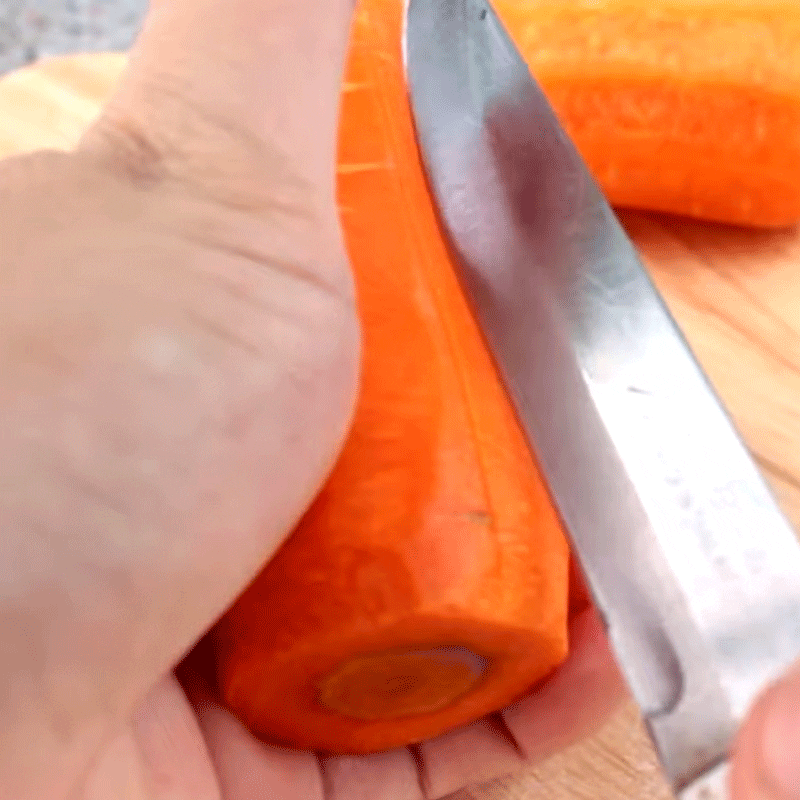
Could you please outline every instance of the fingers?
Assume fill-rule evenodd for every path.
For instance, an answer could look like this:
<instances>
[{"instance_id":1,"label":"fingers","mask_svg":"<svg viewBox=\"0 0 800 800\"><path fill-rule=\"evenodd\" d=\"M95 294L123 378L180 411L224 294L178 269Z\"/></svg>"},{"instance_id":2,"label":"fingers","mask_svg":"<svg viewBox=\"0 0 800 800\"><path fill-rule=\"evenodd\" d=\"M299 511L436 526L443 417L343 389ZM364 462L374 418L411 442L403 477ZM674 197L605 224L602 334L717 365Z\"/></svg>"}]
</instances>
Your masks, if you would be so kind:
<instances>
[{"instance_id":1,"label":"fingers","mask_svg":"<svg viewBox=\"0 0 800 800\"><path fill-rule=\"evenodd\" d=\"M335 756L322 758L319 763L311 754L283 750L259 742L227 712L222 709L192 667L187 670L182 680L197 710L225 791L236 800L256 797L255 787L276 800L323 797L327 800L439 800L470 785L487 782L512 773L550 756L598 727L624 697L623 685L595 612L589 609L574 620L572 627L572 648L570 657L554 676L532 695L496 716L491 716L408 749L404 748L369 756Z\"/></svg>"},{"instance_id":2,"label":"fingers","mask_svg":"<svg viewBox=\"0 0 800 800\"><path fill-rule=\"evenodd\" d=\"M545 684L531 695L495 717L489 717L421 744L415 748L424 796L429 800L438 800L469 785L486 782L518 771L526 765L537 763L594 731L610 714L625 697L624 683L608 647L601 623L593 609L588 608L574 619L571 628L571 649L568 659Z\"/></svg>"},{"instance_id":3,"label":"fingers","mask_svg":"<svg viewBox=\"0 0 800 800\"><path fill-rule=\"evenodd\" d=\"M196 671L197 661L188 658L180 668L181 681L199 717L211 756L219 772L224 800L261 800L266 797L272 800L382 800L425 800L421 789L417 766L411 752L405 748L364 756L331 756L318 758L310 753L276 748L258 741L225 710L218 703L206 676Z\"/></svg>"},{"instance_id":4,"label":"fingers","mask_svg":"<svg viewBox=\"0 0 800 800\"><path fill-rule=\"evenodd\" d=\"M222 800L209 756L195 713L174 677L166 677L151 691L131 722L105 747L92 768L79 796L80 800L107 800L112 797L130 800Z\"/></svg>"},{"instance_id":5,"label":"fingers","mask_svg":"<svg viewBox=\"0 0 800 800\"><path fill-rule=\"evenodd\" d=\"M415 753L424 797L428 800L438 800L469 785L486 782L518 771L526 765L540 761L589 734L605 720L625 696L624 684L608 647L602 627L594 610L589 607L574 619L571 629L571 650L568 659L544 685L530 696L504 711L497 717L488 717L412 748ZM332 795L333 800L351 800L351 795L343 791L356 785L357 781L346 779L342 773L361 767L361 759L345 760L338 765L341 793ZM375 764L368 771L373 778L382 773ZM392 772L396 769L395 761L404 759L395 753L392 757ZM404 761L404 775L408 774L408 763Z\"/></svg>"},{"instance_id":6,"label":"fingers","mask_svg":"<svg viewBox=\"0 0 800 800\"><path fill-rule=\"evenodd\" d=\"M625 685L608 645L602 626L595 611L590 607L573 620L571 627L570 653L567 659L541 688L503 712L505 723L528 761L538 762L593 732L626 697Z\"/></svg>"},{"instance_id":7,"label":"fingers","mask_svg":"<svg viewBox=\"0 0 800 800\"><path fill-rule=\"evenodd\" d=\"M324 779L320 761L313 753L275 747L258 740L229 712L219 703L210 669L210 663L213 659L208 639L200 643L197 654L190 654L177 669L178 677L189 701L196 712L209 754L217 774L222 800L332 800Z\"/></svg>"},{"instance_id":8,"label":"fingers","mask_svg":"<svg viewBox=\"0 0 800 800\"><path fill-rule=\"evenodd\" d=\"M223 799L235 800L323 800L324 795L322 776L318 759L313 754L274 747L258 741L230 714L215 704L211 704L201 713L201 723L217 773Z\"/></svg>"},{"instance_id":9,"label":"fingers","mask_svg":"<svg viewBox=\"0 0 800 800\"><path fill-rule=\"evenodd\" d=\"M220 791L196 715L178 681L170 674L154 687L133 717L131 727L144 768L149 795L152 800L221 800Z\"/></svg>"},{"instance_id":10,"label":"fingers","mask_svg":"<svg viewBox=\"0 0 800 800\"><path fill-rule=\"evenodd\" d=\"M334 181L334 159L339 99L353 0L156 0L151 8L128 70L106 112L84 142L105 141L110 130L120 134L112 138L128 152L141 172L171 170L209 182L215 173L238 177L254 193L264 178L281 185L289 203L310 184L332 196Z\"/></svg>"},{"instance_id":11,"label":"fingers","mask_svg":"<svg viewBox=\"0 0 800 800\"><path fill-rule=\"evenodd\" d=\"M335 756L322 759L322 765L327 793L326 800L424 800L416 765L411 753L408 748L399 748L387 752L364 756Z\"/></svg>"},{"instance_id":12,"label":"fingers","mask_svg":"<svg viewBox=\"0 0 800 800\"><path fill-rule=\"evenodd\" d=\"M738 738L732 759L731 780L732 800L794 800L800 797L800 666L768 690L756 704Z\"/></svg>"},{"instance_id":13,"label":"fingers","mask_svg":"<svg viewBox=\"0 0 800 800\"><path fill-rule=\"evenodd\" d=\"M499 718L488 717L472 724L423 743L417 749L420 761L419 768L425 796L429 800L437 800L470 785L487 782L520 770L525 764L525 760Z\"/></svg>"}]
</instances>

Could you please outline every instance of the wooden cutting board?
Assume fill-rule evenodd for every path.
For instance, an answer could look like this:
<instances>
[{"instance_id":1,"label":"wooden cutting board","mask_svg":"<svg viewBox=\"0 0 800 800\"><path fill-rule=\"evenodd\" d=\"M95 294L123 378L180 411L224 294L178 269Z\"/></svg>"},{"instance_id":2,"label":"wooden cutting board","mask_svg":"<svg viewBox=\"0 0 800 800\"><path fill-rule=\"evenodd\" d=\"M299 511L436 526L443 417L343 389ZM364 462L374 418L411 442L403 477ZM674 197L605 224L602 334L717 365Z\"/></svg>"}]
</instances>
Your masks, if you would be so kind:
<instances>
[{"instance_id":1,"label":"wooden cutting board","mask_svg":"<svg viewBox=\"0 0 800 800\"><path fill-rule=\"evenodd\" d=\"M625 213L623 220L675 315L795 525L800 530L800 231L769 233L738 230L643 214ZM634 709L628 705L598 735L528 773L460 793L463 800L665 800L669 797ZM72 146L115 86L125 61L117 54L53 60L0 80L0 156L46 147L65 148Z\"/></svg>"}]
</instances>

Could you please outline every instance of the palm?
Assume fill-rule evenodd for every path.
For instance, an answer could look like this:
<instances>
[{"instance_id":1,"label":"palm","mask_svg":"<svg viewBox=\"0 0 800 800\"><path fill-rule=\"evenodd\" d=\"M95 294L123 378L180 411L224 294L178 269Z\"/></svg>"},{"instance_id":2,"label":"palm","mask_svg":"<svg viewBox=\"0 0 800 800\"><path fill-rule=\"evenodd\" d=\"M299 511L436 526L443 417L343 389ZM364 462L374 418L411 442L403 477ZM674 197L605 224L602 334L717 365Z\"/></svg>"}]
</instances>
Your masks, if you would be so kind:
<instances>
[{"instance_id":1,"label":"palm","mask_svg":"<svg viewBox=\"0 0 800 800\"><path fill-rule=\"evenodd\" d=\"M202 688L197 672L191 668L180 671L183 687L173 675L159 682L127 727L107 746L91 773L81 800L253 800L266 797L279 800L436 800L466 785L507 774L543 758L581 736L603 719L620 697L620 684L594 613L587 609L573 618L571 657L555 675L521 702L497 715L420 745L371 756L322 757L316 754L271 747L256 740Z\"/></svg>"}]
</instances>

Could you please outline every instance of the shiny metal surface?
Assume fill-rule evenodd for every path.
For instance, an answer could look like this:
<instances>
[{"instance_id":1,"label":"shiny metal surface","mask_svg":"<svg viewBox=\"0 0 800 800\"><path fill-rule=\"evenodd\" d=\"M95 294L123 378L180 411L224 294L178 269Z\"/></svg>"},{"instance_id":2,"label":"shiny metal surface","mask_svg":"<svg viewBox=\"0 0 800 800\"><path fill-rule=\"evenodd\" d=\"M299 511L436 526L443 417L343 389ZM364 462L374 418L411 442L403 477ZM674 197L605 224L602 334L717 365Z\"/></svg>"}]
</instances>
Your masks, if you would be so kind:
<instances>
[{"instance_id":1,"label":"shiny metal surface","mask_svg":"<svg viewBox=\"0 0 800 800\"><path fill-rule=\"evenodd\" d=\"M725 800L729 795L728 785L729 771L727 760L710 769L682 790L679 795L679 800Z\"/></svg>"},{"instance_id":2,"label":"shiny metal surface","mask_svg":"<svg viewBox=\"0 0 800 800\"><path fill-rule=\"evenodd\" d=\"M462 280L586 573L597 604L606 619L612 644L676 791L692 798L691 783L725 759L731 738L754 696L800 654L800 545L641 264L634 249L551 110L489 4L483 0L409 0L404 45L410 96L421 152L444 225L460 261Z\"/></svg>"}]
</instances>

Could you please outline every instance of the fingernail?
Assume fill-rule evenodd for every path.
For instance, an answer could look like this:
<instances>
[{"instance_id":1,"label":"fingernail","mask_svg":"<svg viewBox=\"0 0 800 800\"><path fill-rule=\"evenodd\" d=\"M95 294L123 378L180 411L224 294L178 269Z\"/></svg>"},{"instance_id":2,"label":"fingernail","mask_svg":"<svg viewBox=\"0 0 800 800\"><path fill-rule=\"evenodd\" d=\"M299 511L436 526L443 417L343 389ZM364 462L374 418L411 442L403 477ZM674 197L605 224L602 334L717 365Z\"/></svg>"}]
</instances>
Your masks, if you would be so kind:
<instances>
[{"instance_id":1,"label":"fingernail","mask_svg":"<svg viewBox=\"0 0 800 800\"><path fill-rule=\"evenodd\" d=\"M786 678L774 689L769 701L762 728L762 761L766 779L776 798L788 800L800 799L800 675L795 674L790 678Z\"/></svg>"}]
</instances>

